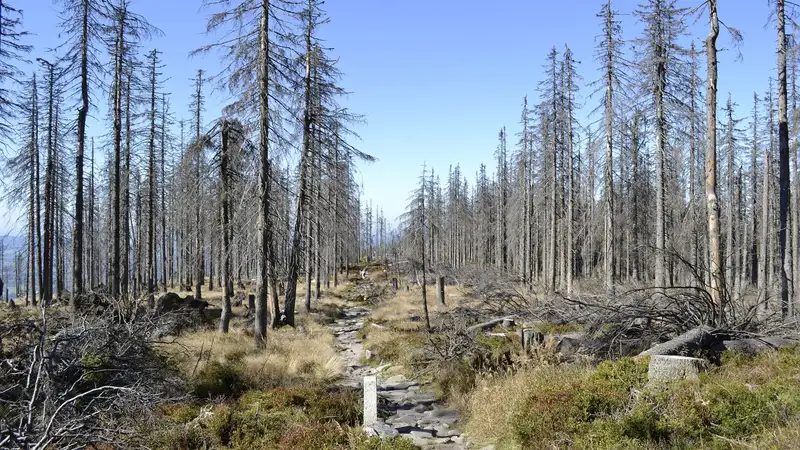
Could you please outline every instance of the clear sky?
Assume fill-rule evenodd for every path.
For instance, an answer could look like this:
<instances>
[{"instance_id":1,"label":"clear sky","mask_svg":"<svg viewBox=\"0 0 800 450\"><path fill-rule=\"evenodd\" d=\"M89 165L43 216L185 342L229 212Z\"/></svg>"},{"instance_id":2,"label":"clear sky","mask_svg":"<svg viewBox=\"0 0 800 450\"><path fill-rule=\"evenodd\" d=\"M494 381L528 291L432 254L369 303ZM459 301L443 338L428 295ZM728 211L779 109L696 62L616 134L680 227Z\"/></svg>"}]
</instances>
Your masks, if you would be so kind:
<instances>
[{"instance_id":1,"label":"clear sky","mask_svg":"<svg viewBox=\"0 0 800 450\"><path fill-rule=\"evenodd\" d=\"M383 207L390 218L401 214L425 162L445 177L450 164L459 163L471 181L481 161L491 165L499 129L505 125L512 136L517 132L523 95L529 95L529 104L538 102L537 83L542 77L544 58L553 45L561 51L567 43L580 63L579 70L586 84L599 78L592 52L600 26L597 16L602 0L547 1L543 0L505 0L493 2L465 0L328 0L324 6L332 21L321 30L345 74L342 85L353 93L342 104L366 116L368 123L355 127L362 139L355 145L380 159L374 164L360 167L365 199ZM213 39L203 34L209 11L202 9L200 0L131 0L131 7L165 32L165 36L144 44L145 50L155 47L163 51L167 91L171 93L176 117L187 117L190 79L199 67L214 73L220 64L216 57L188 58L188 52ZM746 116L751 108L752 91L765 92L768 76L776 76L775 29L768 21L768 0L720 0L720 20L743 31L742 60L736 62L734 50L720 53L719 98L721 106L730 91L739 107L737 116ZM25 10L25 28L35 34L29 41L36 47L33 58L59 43L57 5L50 0L16 0L15 5ZM638 1L618 0L612 6L622 14L624 38L635 38L641 28L630 14ZM707 32L707 22L704 16L692 28L691 35L700 49ZM597 98L590 98L591 87L581 89L582 117L597 106ZM219 96L208 103L206 118L209 122L218 116ZM731 40L724 29L718 43L721 48L730 47ZM107 109L103 103L93 114L102 120ZM681 0L679 6L694 7L701 1ZM90 134L101 130L96 124L90 128Z\"/></svg>"}]
</instances>

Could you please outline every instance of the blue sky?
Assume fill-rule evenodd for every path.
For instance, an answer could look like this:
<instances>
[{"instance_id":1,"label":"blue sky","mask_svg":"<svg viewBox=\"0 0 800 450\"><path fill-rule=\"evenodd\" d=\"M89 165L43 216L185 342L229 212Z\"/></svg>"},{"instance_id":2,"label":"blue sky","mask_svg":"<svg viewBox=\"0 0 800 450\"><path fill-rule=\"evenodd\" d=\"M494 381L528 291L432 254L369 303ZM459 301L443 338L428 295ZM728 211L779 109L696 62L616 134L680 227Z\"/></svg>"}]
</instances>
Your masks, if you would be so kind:
<instances>
[{"instance_id":1,"label":"blue sky","mask_svg":"<svg viewBox=\"0 0 800 450\"><path fill-rule=\"evenodd\" d=\"M528 95L530 104L538 101L536 89L547 52L554 44L560 51L567 43L580 63L579 72L587 83L599 78L592 52L600 26L596 15L603 1L589 0L558 1L508 0L493 2L466 0L328 0L324 6L332 21L321 30L345 74L342 85L353 93L342 102L355 112L366 115L367 124L355 126L362 139L355 145L380 159L376 163L359 168L366 200L383 207L390 218L401 214L424 163L446 176L449 165L458 163L471 180L481 161L491 165L499 128L507 125L509 136L517 133L523 95ZM201 8L201 0L131 0L131 7L165 32L165 36L144 44L144 51L154 47L163 51L167 91L171 93L176 117L186 117L191 78L199 67L214 73L220 64L215 56L188 58L188 52L213 39L204 34L208 11ZM775 31L767 22L769 9L766 0L722 0L719 7L720 20L743 31L742 61L734 61L735 52L725 50L720 54L719 99L723 105L729 91L739 105L738 116L748 115L753 90L761 93L767 88L767 77L775 75ZM59 43L57 6L49 0L16 0L15 5L25 10L25 28L36 34L28 40L36 47L32 57L45 55L45 50ZM624 38L633 39L641 28L630 14L639 2L620 0L612 4L622 14ZM582 117L597 106L597 99L588 97L592 88L581 89ZM699 48L708 31L704 16L690 31ZM217 116L221 95L209 101L205 117L208 122ZM718 46L730 48L730 39L723 30ZM102 120L106 110L103 103L93 114ZM680 6L695 7L700 1L679 1ZM90 128L90 134L100 132L96 121ZM11 228L12 223L0 223L0 228Z\"/></svg>"}]
</instances>

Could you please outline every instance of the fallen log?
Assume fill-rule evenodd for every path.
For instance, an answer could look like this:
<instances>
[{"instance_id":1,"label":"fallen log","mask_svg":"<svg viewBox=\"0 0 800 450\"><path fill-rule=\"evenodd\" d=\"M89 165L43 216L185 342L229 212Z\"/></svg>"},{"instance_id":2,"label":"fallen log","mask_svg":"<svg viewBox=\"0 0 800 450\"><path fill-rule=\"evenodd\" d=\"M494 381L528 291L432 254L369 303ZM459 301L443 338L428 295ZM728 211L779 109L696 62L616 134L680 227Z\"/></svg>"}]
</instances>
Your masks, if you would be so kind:
<instances>
[{"instance_id":1,"label":"fallen log","mask_svg":"<svg viewBox=\"0 0 800 450\"><path fill-rule=\"evenodd\" d=\"M716 341L712 328L708 326L701 326L688 331L670 340L650 348L640 353L638 357L653 355L685 355L711 348Z\"/></svg>"},{"instance_id":2,"label":"fallen log","mask_svg":"<svg viewBox=\"0 0 800 450\"><path fill-rule=\"evenodd\" d=\"M502 323L507 320L513 320L514 316L505 316L507 317L498 318L490 320L489 321L473 325L467 328L467 332L473 332L486 329Z\"/></svg>"},{"instance_id":3,"label":"fallen log","mask_svg":"<svg viewBox=\"0 0 800 450\"><path fill-rule=\"evenodd\" d=\"M766 351L795 346L800 345L800 341L778 337L762 337L760 338L751 338L732 340L727 340L722 342L718 349L720 351L731 351L748 355L755 355Z\"/></svg>"}]
</instances>

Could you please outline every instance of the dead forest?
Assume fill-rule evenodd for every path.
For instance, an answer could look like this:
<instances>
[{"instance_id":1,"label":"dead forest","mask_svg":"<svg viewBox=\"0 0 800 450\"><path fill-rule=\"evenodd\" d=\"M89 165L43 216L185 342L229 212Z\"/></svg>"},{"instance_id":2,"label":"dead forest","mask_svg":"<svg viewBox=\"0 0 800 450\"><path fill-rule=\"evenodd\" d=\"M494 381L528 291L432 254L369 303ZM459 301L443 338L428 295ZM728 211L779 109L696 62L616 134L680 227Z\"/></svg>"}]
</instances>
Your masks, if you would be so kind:
<instances>
[{"instance_id":1,"label":"dead forest","mask_svg":"<svg viewBox=\"0 0 800 450\"><path fill-rule=\"evenodd\" d=\"M350 90L334 46L319 32L331 21L321 0L235 0L194 2L208 20L191 56L214 56L220 67L197 67L187 110L180 110L165 86L172 65L150 41L169 34L138 13L136 0L58 0L60 42L34 48L25 19L35 8L24 0L0 0L0 139L2 207L23 243L11 252L14 295L0 307L0 448L355 448L359 449L466 448L778 448L800 437L800 336L796 309L800 303L800 94L800 42L795 41L797 4L772 0L765 30L774 35L774 76L753 81L747 105L718 90L718 78L738 75L717 69L719 51L737 51L745 36L717 10L717 1L647 0L633 10L619 11L611 0L592 2L597 30L593 54L575 55L567 42L540 56L542 71L531 75L530 93L520 95L519 123L498 125L497 143L475 173L466 173L455 153L447 169L421 163L403 215L393 219L360 183L359 166L381 164L379 155L357 136L369 113L343 107ZM379 412L381 426L364 427L358 379L368 373L381 377ZM415 413L402 414L403 403L390 395L420 399ZM654 388L654 372L677 384ZM210 104L211 92L225 92L225 105Z\"/></svg>"}]
</instances>

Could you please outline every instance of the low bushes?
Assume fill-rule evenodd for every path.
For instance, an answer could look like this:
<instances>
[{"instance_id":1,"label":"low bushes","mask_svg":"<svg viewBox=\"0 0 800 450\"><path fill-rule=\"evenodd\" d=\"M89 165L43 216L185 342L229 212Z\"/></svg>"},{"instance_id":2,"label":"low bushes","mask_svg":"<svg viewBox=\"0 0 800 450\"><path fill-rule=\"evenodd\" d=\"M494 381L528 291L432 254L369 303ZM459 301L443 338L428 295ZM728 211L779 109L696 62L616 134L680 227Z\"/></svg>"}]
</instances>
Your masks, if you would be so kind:
<instances>
[{"instance_id":1,"label":"low bushes","mask_svg":"<svg viewBox=\"0 0 800 450\"><path fill-rule=\"evenodd\" d=\"M414 448L409 441L401 439L380 440L367 438L360 430L360 397L358 392L345 390L332 390L320 387L296 387L244 392L237 401L203 409L190 405L180 405L164 409L164 424L157 428L164 430L153 434L147 446L162 449L218 448L241 449L323 449L402 450Z\"/></svg>"},{"instance_id":2,"label":"low bushes","mask_svg":"<svg viewBox=\"0 0 800 450\"><path fill-rule=\"evenodd\" d=\"M696 381L687 381L660 388L646 386L647 361L627 359L599 364L597 368L574 366L563 367L549 366L525 370L512 375L481 379L469 399L467 431L474 439L497 442L501 447L546 448L676 448L737 448L737 442L781 442L796 433L800 414L800 352L790 349L750 358L739 356L725 359L721 367L715 368Z\"/></svg>"}]
</instances>

